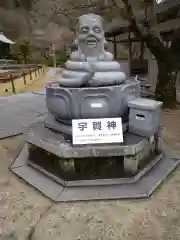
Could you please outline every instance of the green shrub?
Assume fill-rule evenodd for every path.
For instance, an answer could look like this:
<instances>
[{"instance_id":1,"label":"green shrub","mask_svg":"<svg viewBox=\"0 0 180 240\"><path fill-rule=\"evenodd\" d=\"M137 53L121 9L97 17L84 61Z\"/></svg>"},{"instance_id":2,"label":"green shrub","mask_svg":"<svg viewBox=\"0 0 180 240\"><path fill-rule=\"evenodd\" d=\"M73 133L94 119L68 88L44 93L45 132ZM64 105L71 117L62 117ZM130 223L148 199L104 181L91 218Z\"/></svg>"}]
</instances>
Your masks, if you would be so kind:
<instances>
[{"instance_id":1,"label":"green shrub","mask_svg":"<svg viewBox=\"0 0 180 240\"><path fill-rule=\"evenodd\" d=\"M67 53L65 52L60 52L56 54L56 65L59 66L64 67L65 62L67 61L69 57Z\"/></svg>"},{"instance_id":2,"label":"green shrub","mask_svg":"<svg viewBox=\"0 0 180 240\"><path fill-rule=\"evenodd\" d=\"M12 46L11 47L11 52L12 58L18 61L19 62L23 62L27 64L31 59L32 51L32 47L28 39L20 39Z\"/></svg>"},{"instance_id":3,"label":"green shrub","mask_svg":"<svg viewBox=\"0 0 180 240\"><path fill-rule=\"evenodd\" d=\"M118 55L116 59L119 60L128 60L128 56L126 55L119 55L119 57Z\"/></svg>"},{"instance_id":4,"label":"green shrub","mask_svg":"<svg viewBox=\"0 0 180 240\"><path fill-rule=\"evenodd\" d=\"M56 54L56 66L59 66L64 67L64 63L68 60L68 55L64 52L59 52L57 53ZM52 56L48 56L41 59L41 64L51 67L53 67L53 56L51 55Z\"/></svg>"},{"instance_id":5,"label":"green shrub","mask_svg":"<svg viewBox=\"0 0 180 240\"><path fill-rule=\"evenodd\" d=\"M52 57L44 57L43 59L42 57L41 64L43 65L50 66L48 67L53 67L53 61Z\"/></svg>"}]
</instances>

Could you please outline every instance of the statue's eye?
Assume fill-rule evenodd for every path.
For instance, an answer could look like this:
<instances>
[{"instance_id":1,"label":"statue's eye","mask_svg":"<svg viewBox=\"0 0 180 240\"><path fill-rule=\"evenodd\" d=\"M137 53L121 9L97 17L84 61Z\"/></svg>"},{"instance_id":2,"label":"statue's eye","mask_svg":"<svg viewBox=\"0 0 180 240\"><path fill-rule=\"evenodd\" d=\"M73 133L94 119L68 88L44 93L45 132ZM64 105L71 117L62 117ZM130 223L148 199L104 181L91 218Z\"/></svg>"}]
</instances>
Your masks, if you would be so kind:
<instances>
[{"instance_id":1,"label":"statue's eye","mask_svg":"<svg viewBox=\"0 0 180 240\"><path fill-rule=\"evenodd\" d=\"M82 27L80 30L81 33L88 33L89 31L89 27Z\"/></svg>"},{"instance_id":2,"label":"statue's eye","mask_svg":"<svg viewBox=\"0 0 180 240\"><path fill-rule=\"evenodd\" d=\"M96 25L93 29L94 32L96 33L100 33L101 31L101 29L97 26Z\"/></svg>"}]
</instances>

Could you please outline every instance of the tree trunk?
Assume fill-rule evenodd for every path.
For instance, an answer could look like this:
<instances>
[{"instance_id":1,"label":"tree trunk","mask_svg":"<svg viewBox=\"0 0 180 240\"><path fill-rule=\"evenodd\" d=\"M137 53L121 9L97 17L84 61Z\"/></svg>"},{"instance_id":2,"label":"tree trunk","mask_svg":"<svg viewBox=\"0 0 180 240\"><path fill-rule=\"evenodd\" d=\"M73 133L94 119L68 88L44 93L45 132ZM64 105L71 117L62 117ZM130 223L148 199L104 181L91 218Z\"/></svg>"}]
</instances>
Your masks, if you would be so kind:
<instances>
[{"instance_id":1,"label":"tree trunk","mask_svg":"<svg viewBox=\"0 0 180 240\"><path fill-rule=\"evenodd\" d=\"M158 62L158 78L155 93L157 101L158 100L163 102L163 106L168 108L172 108L176 107L176 87L177 71L173 71L166 62L161 62Z\"/></svg>"}]
</instances>

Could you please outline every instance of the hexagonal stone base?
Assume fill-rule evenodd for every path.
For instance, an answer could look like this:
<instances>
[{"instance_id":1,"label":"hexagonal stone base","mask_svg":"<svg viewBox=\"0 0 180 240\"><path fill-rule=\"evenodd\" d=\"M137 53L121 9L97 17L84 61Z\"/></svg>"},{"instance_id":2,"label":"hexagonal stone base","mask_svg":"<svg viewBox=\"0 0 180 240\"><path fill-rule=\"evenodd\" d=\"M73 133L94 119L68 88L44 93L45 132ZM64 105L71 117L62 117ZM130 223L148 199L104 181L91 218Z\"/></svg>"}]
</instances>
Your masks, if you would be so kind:
<instances>
[{"instance_id":1,"label":"hexagonal stone base","mask_svg":"<svg viewBox=\"0 0 180 240\"><path fill-rule=\"evenodd\" d=\"M43 172L34 168L28 164L28 149L26 144L25 146L15 161L11 168L14 173L34 187L46 196L51 199L58 202L65 201L76 201L89 200L112 199L129 199L146 198L150 197L155 190L174 169L179 165L180 161L179 159L167 157L163 155L159 162L149 171L141 178L134 182L126 183L119 182L113 183L114 179L113 178L112 184L106 185L107 184L102 185L103 183L101 179L101 185L89 186L88 185L82 186L70 186L63 184L61 184L50 176L46 176Z\"/></svg>"},{"instance_id":2,"label":"hexagonal stone base","mask_svg":"<svg viewBox=\"0 0 180 240\"><path fill-rule=\"evenodd\" d=\"M152 151L154 146L154 137L148 139L127 133L124 134L124 142L120 144L86 145L87 146L73 146L70 139L63 135L44 127L44 121L42 120L31 125L27 132L27 143L22 151L10 169L20 177L40 191L45 195L55 201L70 201L104 199L146 198L144 197L149 197L152 193L170 173L172 171L178 166L180 160L176 158L172 158L163 154L157 155L149 155L149 151ZM54 155L57 160L61 162L61 159L79 159L83 162L84 158L98 159L113 158L117 158L119 162L123 159L125 170L131 170L131 174L130 177L122 178L121 177L100 179L84 180L86 179L73 180L69 180L56 175L47 168L43 166L47 162L47 158L50 162L51 160L50 156L46 158L47 155ZM41 165L32 161L28 147L33 147L45 151L45 155L41 154L40 155L44 163ZM148 163L137 171L137 167L141 161L147 155L152 157ZM135 169L135 174L132 173Z\"/></svg>"},{"instance_id":3,"label":"hexagonal stone base","mask_svg":"<svg viewBox=\"0 0 180 240\"><path fill-rule=\"evenodd\" d=\"M124 166L124 161L128 161L122 157L100 158L94 158L72 159L64 159L50 153L43 149L38 147L31 144L27 144L28 146L29 157L28 158L28 164L34 168L42 172L56 181L65 186L88 186L109 185L125 183L132 183L138 180L142 177L161 160L162 154L158 155L152 154L146 160L143 164L140 165L136 172L127 172L127 170ZM129 159L137 165L136 159Z\"/></svg>"},{"instance_id":4,"label":"hexagonal stone base","mask_svg":"<svg viewBox=\"0 0 180 240\"><path fill-rule=\"evenodd\" d=\"M27 141L31 146L35 145L39 150L33 152L39 151L39 155L43 154L45 159L52 159L56 158L57 162L64 159L83 159L83 164L85 165L89 158L90 160L88 164L91 169L91 162L96 161L101 162L102 158L105 163L109 159L113 163L117 164L120 170L119 164L126 172L132 173L134 176L139 170L146 163L144 162L150 161L150 157L154 156L155 146L155 140L154 136L147 138L143 137L127 132L124 133L124 143L114 144L76 145L72 145L71 136L65 135L52 130L46 127L45 126L44 122L40 121L31 125L27 133ZM45 150L47 154L49 153L54 155L54 157L49 157L44 154ZM35 156L35 158L40 158L40 156ZM45 160L50 161L52 160Z\"/></svg>"},{"instance_id":5,"label":"hexagonal stone base","mask_svg":"<svg viewBox=\"0 0 180 240\"><path fill-rule=\"evenodd\" d=\"M70 137L51 130L44 125L44 121L40 121L31 125L28 130L26 140L27 142L34 145L62 158L76 158L99 157L130 156L138 154L142 150L152 141L150 139L133 134L129 133L128 132L124 133L124 143L111 144L79 145L73 145Z\"/></svg>"}]
</instances>

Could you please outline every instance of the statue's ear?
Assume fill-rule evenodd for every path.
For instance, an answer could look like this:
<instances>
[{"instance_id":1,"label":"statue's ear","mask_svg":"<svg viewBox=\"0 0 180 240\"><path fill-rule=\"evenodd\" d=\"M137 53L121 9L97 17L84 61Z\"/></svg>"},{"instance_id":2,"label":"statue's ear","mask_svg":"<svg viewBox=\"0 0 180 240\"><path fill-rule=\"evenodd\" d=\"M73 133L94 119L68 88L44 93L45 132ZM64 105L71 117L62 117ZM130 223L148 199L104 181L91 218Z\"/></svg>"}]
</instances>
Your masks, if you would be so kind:
<instances>
[{"instance_id":1,"label":"statue's ear","mask_svg":"<svg viewBox=\"0 0 180 240\"><path fill-rule=\"evenodd\" d=\"M77 35L79 31L79 26L80 16L76 21L75 29L76 33Z\"/></svg>"},{"instance_id":2,"label":"statue's ear","mask_svg":"<svg viewBox=\"0 0 180 240\"><path fill-rule=\"evenodd\" d=\"M105 39L104 44L104 49L107 50L108 48L108 43Z\"/></svg>"},{"instance_id":3,"label":"statue's ear","mask_svg":"<svg viewBox=\"0 0 180 240\"><path fill-rule=\"evenodd\" d=\"M77 40L74 40L74 41L71 47L71 51L73 51L73 52L78 50L78 45Z\"/></svg>"}]
</instances>

